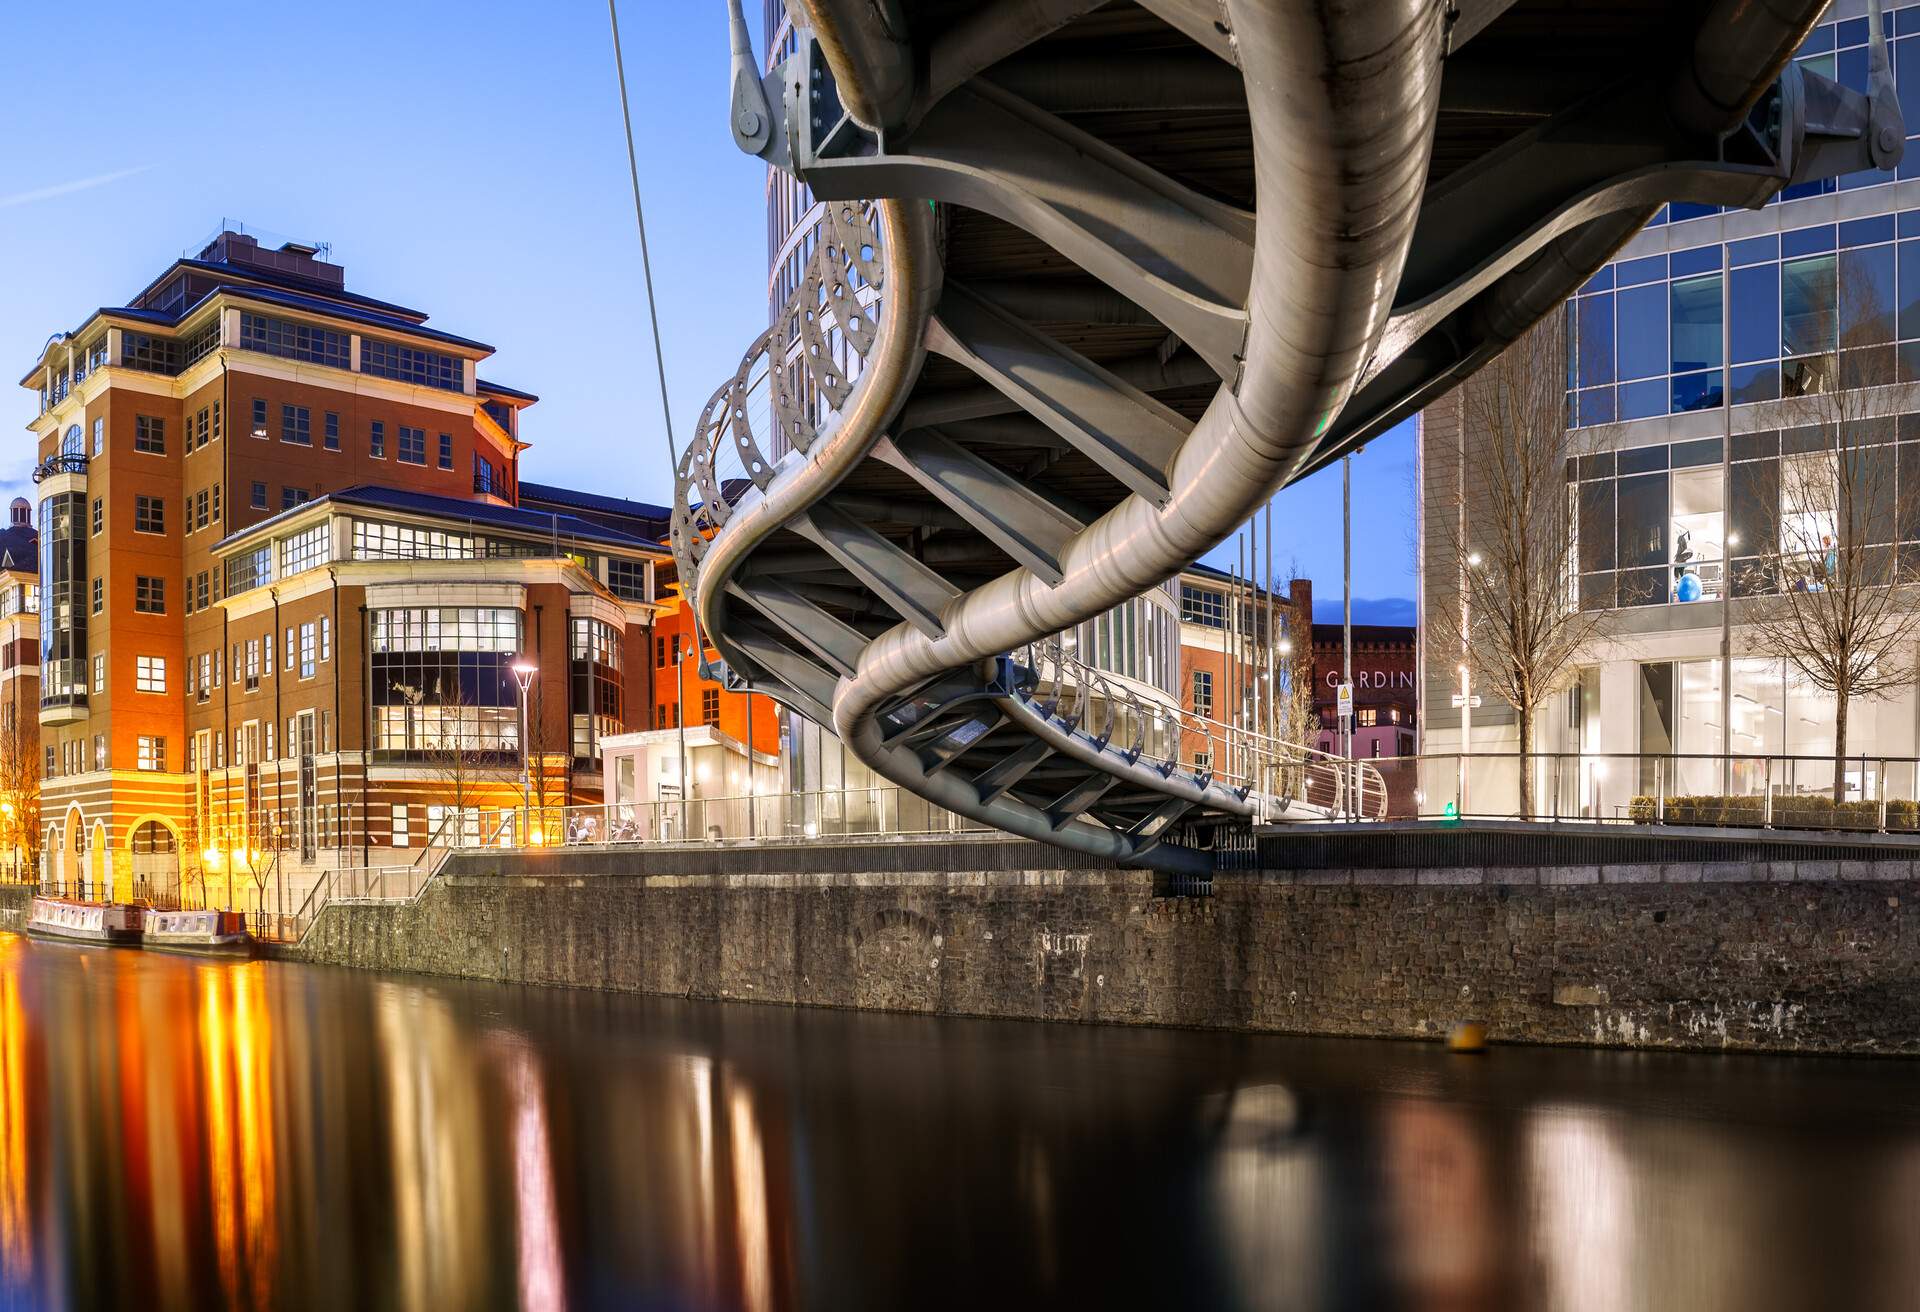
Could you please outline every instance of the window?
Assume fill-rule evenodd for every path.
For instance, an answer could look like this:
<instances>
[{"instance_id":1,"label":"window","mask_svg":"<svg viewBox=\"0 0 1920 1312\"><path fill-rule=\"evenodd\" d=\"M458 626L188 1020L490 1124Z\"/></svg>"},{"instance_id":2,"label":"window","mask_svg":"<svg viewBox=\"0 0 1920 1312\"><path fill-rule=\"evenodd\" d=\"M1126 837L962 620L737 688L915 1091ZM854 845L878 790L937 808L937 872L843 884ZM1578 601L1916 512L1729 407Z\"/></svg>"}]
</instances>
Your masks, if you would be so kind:
<instances>
[{"instance_id":1,"label":"window","mask_svg":"<svg viewBox=\"0 0 1920 1312\"><path fill-rule=\"evenodd\" d=\"M100 614L104 607L104 579L97 576L91 580L91 596L92 600L91 609L91 614Z\"/></svg>"},{"instance_id":2,"label":"window","mask_svg":"<svg viewBox=\"0 0 1920 1312\"><path fill-rule=\"evenodd\" d=\"M124 332L122 339L122 362L126 368L169 375L177 374L180 369L180 345L176 340L138 333Z\"/></svg>"},{"instance_id":3,"label":"window","mask_svg":"<svg viewBox=\"0 0 1920 1312\"><path fill-rule=\"evenodd\" d=\"M93 740L93 769L98 770L105 770L108 766L107 737L103 734L95 734Z\"/></svg>"},{"instance_id":4,"label":"window","mask_svg":"<svg viewBox=\"0 0 1920 1312\"><path fill-rule=\"evenodd\" d=\"M210 432L209 409L203 407L194 416L188 439L190 449L204 448L208 444Z\"/></svg>"},{"instance_id":5,"label":"window","mask_svg":"<svg viewBox=\"0 0 1920 1312\"><path fill-rule=\"evenodd\" d=\"M165 614L165 579L160 577L136 575L135 611L140 613L157 614Z\"/></svg>"},{"instance_id":6,"label":"window","mask_svg":"<svg viewBox=\"0 0 1920 1312\"><path fill-rule=\"evenodd\" d=\"M395 803L391 805L390 815L391 821L390 825L391 845L398 847L410 846L408 807L404 804Z\"/></svg>"},{"instance_id":7,"label":"window","mask_svg":"<svg viewBox=\"0 0 1920 1312\"><path fill-rule=\"evenodd\" d=\"M221 487L217 483L211 487L211 520L217 523L221 518Z\"/></svg>"},{"instance_id":8,"label":"window","mask_svg":"<svg viewBox=\"0 0 1920 1312\"><path fill-rule=\"evenodd\" d=\"M326 412L324 416L323 439L324 449L332 451L340 451L340 420L337 412Z\"/></svg>"},{"instance_id":9,"label":"window","mask_svg":"<svg viewBox=\"0 0 1920 1312\"><path fill-rule=\"evenodd\" d=\"M290 509L305 503L312 498L308 489L300 487L282 487L282 510Z\"/></svg>"},{"instance_id":10,"label":"window","mask_svg":"<svg viewBox=\"0 0 1920 1312\"><path fill-rule=\"evenodd\" d=\"M569 619L570 690L569 701L572 711L573 756L577 759L598 759L601 742L605 737L624 731L624 646L620 629L604 621L575 615Z\"/></svg>"},{"instance_id":11,"label":"window","mask_svg":"<svg viewBox=\"0 0 1920 1312\"><path fill-rule=\"evenodd\" d=\"M451 434L441 432L438 436L438 467L443 470L450 470L454 468L453 457L453 440Z\"/></svg>"},{"instance_id":12,"label":"window","mask_svg":"<svg viewBox=\"0 0 1920 1312\"><path fill-rule=\"evenodd\" d=\"M671 663L672 639L665 636L658 636L655 640L655 660L656 668L665 668Z\"/></svg>"},{"instance_id":13,"label":"window","mask_svg":"<svg viewBox=\"0 0 1920 1312\"><path fill-rule=\"evenodd\" d=\"M325 563L330 559L330 526L324 522L280 541L280 578L286 578Z\"/></svg>"},{"instance_id":14,"label":"window","mask_svg":"<svg viewBox=\"0 0 1920 1312\"><path fill-rule=\"evenodd\" d=\"M144 415L135 415L134 451L157 454L165 454L165 430L163 418Z\"/></svg>"},{"instance_id":15,"label":"window","mask_svg":"<svg viewBox=\"0 0 1920 1312\"><path fill-rule=\"evenodd\" d=\"M380 459L385 459L385 424L381 421L372 421L370 427L370 445L369 450L371 458Z\"/></svg>"},{"instance_id":16,"label":"window","mask_svg":"<svg viewBox=\"0 0 1920 1312\"><path fill-rule=\"evenodd\" d=\"M353 558L360 559L474 559L480 555L477 539L468 534L370 521L356 520L353 526Z\"/></svg>"},{"instance_id":17,"label":"window","mask_svg":"<svg viewBox=\"0 0 1920 1312\"><path fill-rule=\"evenodd\" d=\"M1212 764L1212 751L1200 751L1193 754L1192 769L1196 774L1210 772Z\"/></svg>"},{"instance_id":18,"label":"window","mask_svg":"<svg viewBox=\"0 0 1920 1312\"><path fill-rule=\"evenodd\" d=\"M520 611L511 608L437 607L375 610L370 613L369 696L374 705L374 749L401 752L420 752L451 744L482 752L507 752L518 748L518 687L510 667L521 647Z\"/></svg>"},{"instance_id":19,"label":"window","mask_svg":"<svg viewBox=\"0 0 1920 1312\"><path fill-rule=\"evenodd\" d=\"M1218 628L1225 626L1225 594L1219 591L1182 584L1181 589L1182 621Z\"/></svg>"},{"instance_id":20,"label":"window","mask_svg":"<svg viewBox=\"0 0 1920 1312\"><path fill-rule=\"evenodd\" d=\"M280 440L286 443L311 446L310 411L308 407L283 404Z\"/></svg>"},{"instance_id":21,"label":"window","mask_svg":"<svg viewBox=\"0 0 1920 1312\"><path fill-rule=\"evenodd\" d=\"M251 482L251 508L265 510L268 506L268 485L263 481L255 481Z\"/></svg>"},{"instance_id":22,"label":"window","mask_svg":"<svg viewBox=\"0 0 1920 1312\"><path fill-rule=\"evenodd\" d=\"M106 686L106 674L105 653L95 653L92 658L92 690L96 693L104 693Z\"/></svg>"},{"instance_id":23,"label":"window","mask_svg":"<svg viewBox=\"0 0 1920 1312\"><path fill-rule=\"evenodd\" d=\"M93 422L92 436L93 436L92 454L96 457L103 456L105 444L105 426L104 417L96 417Z\"/></svg>"},{"instance_id":24,"label":"window","mask_svg":"<svg viewBox=\"0 0 1920 1312\"><path fill-rule=\"evenodd\" d=\"M164 693L166 689L166 665L164 657L140 655L136 657L136 691L144 693Z\"/></svg>"},{"instance_id":25,"label":"window","mask_svg":"<svg viewBox=\"0 0 1920 1312\"><path fill-rule=\"evenodd\" d=\"M426 461L425 450L425 430L402 425L398 429L398 450L397 457L401 462L424 466Z\"/></svg>"},{"instance_id":26,"label":"window","mask_svg":"<svg viewBox=\"0 0 1920 1312\"><path fill-rule=\"evenodd\" d=\"M299 644L300 678L312 678L316 672L317 650L317 638L316 623L307 621L299 626Z\"/></svg>"},{"instance_id":27,"label":"window","mask_svg":"<svg viewBox=\"0 0 1920 1312\"><path fill-rule=\"evenodd\" d=\"M350 364L350 340L347 334L316 326L245 312L241 313L240 344L242 348L282 357L346 369Z\"/></svg>"},{"instance_id":28,"label":"window","mask_svg":"<svg viewBox=\"0 0 1920 1312\"><path fill-rule=\"evenodd\" d=\"M455 357L369 337L362 339L361 372L369 374L451 391L463 391L463 371L461 361Z\"/></svg>"},{"instance_id":29,"label":"window","mask_svg":"<svg viewBox=\"0 0 1920 1312\"><path fill-rule=\"evenodd\" d=\"M319 622L319 634L320 642L319 661L324 662L329 661L331 657L331 646L330 617L322 616Z\"/></svg>"},{"instance_id":30,"label":"window","mask_svg":"<svg viewBox=\"0 0 1920 1312\"><path fill-rule=\"evenodd\" d=\"M244 673L244 686L247 691L257 690L260 680L260 644L258 639L248 639L245 644Z\"/></svg>"},{"instance_id":31,"label":"window","mask_svg":"<svg viewBox=\"0 0 1920 1312\"><path fill-rule=\"evenodd\" d=\"M210 604L209 571L201 571L195 576L194 585L194 605L197 610L205 610Z\"/></svg>"},{"instance_id":32,"label":"window","mask_svg":"<svg viewBox=\"0 0 1920 1312\"><path fill-rule=\"evenodd\" d=\"M1213 714L1213 674L1209 671L1197 670L1192 672L1192 709L1194 714L1204 718L1211 718Z\"/></svg>"},{"instance_id":33,"label":"window","mask_svg":"<svg viewBox=\"0 0 1920 1312\"><path fill-rule=\"evenodd\" d=\"M291 671L294 667L296 658L296 631L293 625L288 625L285 629L285 657L283 665L283 669Z\"/></svg>"},{"instance_id":34,"label":"window","mask_svg":"<svg viewBox=\"0 0 1920 1312\"><path fill-rule=\"evenodd\" d=\"M136 532L159 534L165 531L164 502L161 498L136 494L135 499L135 528Z\"/></svg>"},{"instance_id":35,"label":"window","mask_svg":"<svg viewBox=\"0 0 1920 1312\"><path fill-rule=\"evenodd\" d=\"M268 422L268 404L265 398L256 397L251 399L252 434L255 438L264 439L268 436L267 426Z\"/></svg>"},{"instance_id":36,"label":"window","mask_svg":"<svg viewBox=\"0 0 1920 1312\"><path fill-rule=\"evenodd\" d=\"M54 744L49 743L44 746L44 765L43 776L49 778L56 777L56 749Z\"/></svg>"},{"instance_id":37,"label":"window","mask_svg":"<svg viewBox=\"0 0 1920 1312\"><path fill-rule=\"evenodd\" d=\"M716 725L719 720L720 705L718 689L703 689L701 694L702 704L702 725Z\"/></svg>"},{"instance_id":38,"label":"window","mask_svg":"<svg viewBox=\"0 0 1920 1312\"><path fill-rule=\"evenodd\" d=\"M270 581L271 577L271 559L270 548L264 545L249 552L231 557L226 561L226 595L231 597Z\"/></svg>"},{"instance_id":39,"label":"window","mask_svg":"<svg viewBox=\"0 0 1920 1312\"><path fill-rule=\"evenodd\" d=\"M274 646L271 631L261 638L263 673L265 677L272 677L274 670Z\"/></svg>"},{"instance_id":40,"label":"window","mask_svg":"<svg viewBox=\"0 0 1920 1312\"><path fill-rule=\"evenodd\" d=\"M608 588L615 596L632 601L648 601L646 594L646 566L644 562L618 559L609 559L607 563Z\"/></svg>"},{"instance_id":41,"label":"window","mask_svg":"<svg viewBox=\"0 0 1920 1312\"><path fill-rule=\"evenodd\" d=\"M221 401L215 400L211 408L211 438L216 441L220 439L222 432L222 410Z\"/></svg>"},{"instance_id":42,"label":"window","mask_svg":"<svg viewBox=\"0 0 1920 1312\"><path fill-rule=\"evenodd\" d=\"M137 738L137 769L144 771L166 771L166 741L164 737L142 735Z\"/></svg>"},{"instance_id":43,"label":"window","mask_svg":"<svg viewBox=\"0 0 1920 1312\"><path fill-rule=\"evenodd\" d=\"M97 497L92 499L91 508L91 534L97 536L103 531L104 517L103 498Z\"/></svg>"},{"instance_id":44,"label":"window","mask_svg":"<svg viewBox=\"0 0 1920 1312\"><path fill-rule=\"evenodd\" d=\"M209 525L209 513L210 498L207 490L203 489L190 498L192 520L189 526L189 532L204 529Z\"/></svg>"}]
</instances>

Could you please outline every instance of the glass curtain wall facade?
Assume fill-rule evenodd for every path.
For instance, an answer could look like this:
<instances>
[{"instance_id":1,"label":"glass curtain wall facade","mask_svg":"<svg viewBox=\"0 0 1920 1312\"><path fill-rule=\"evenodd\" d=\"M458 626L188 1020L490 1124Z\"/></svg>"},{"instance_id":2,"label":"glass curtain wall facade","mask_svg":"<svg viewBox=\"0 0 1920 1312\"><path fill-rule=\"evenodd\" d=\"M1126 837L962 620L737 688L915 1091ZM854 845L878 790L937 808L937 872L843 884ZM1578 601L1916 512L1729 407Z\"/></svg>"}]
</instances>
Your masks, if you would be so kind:
<instances>
[{"instance_id":1,"label":"glass curtain wall facade","mask_svg":"<svg viewBox=\"0 0 1920 1312\"><path fill-rule=\"evenodd\" d=\"M1617 612L1616 637L1592 645L1550 749L1596 756L1581 793L1596 810L1611 815L1630 793L1817 793L1831 790L1836 703L1781 660L1759 657L1741 639L1742 598L1820 588L1842 533L1908 567L1920 561L1920 513L1837 514L1835 487L1842 482L1830 430L1847 425L1850 450L1893 506L1920 505L1920 4L1886 13L1898 93L1911 137L1898 172L1868 171L1790 189L1758 212L1671 204L1565 306L1569 492L1577 511L1575 604ZM1914 755L1919 707L1910 689L1889 699L1851 703L1845 776L1850 797L1873 797L1881 782L1879 758ZM1863 92L1868 81L1865 6L1841 4L1798 52L1798 60ZM1642 753L1638 768L1609 775L1600 756ZM1721 602L1728 598L1731 652L1720 656Z\"/></svg>"}]
</instances>

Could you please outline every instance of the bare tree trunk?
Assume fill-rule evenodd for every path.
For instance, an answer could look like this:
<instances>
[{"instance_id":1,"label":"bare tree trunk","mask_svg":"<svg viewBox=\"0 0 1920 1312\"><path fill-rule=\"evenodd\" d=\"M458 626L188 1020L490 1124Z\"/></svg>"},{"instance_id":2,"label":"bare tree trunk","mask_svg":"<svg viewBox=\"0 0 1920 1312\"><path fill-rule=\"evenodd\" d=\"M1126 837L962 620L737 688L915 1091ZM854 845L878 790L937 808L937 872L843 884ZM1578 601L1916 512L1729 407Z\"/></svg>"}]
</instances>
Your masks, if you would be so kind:
<instances>
[{"instance_id":1,"label":"bare tree trunk","mask_svg":"<svg viewBox=\"0 0 1920 1312\"><path fill-rule=\"evenodd\" d=\"M1519 742L1519 779L1520 817L1524 820L1534 819L1534 781L1531 770L1532 764L1532 751L1535 710L1529 702L1518 707Z\"/></svg>"},{"instance_id":2,"label":"bare tree trunk","mask_svg":"<svg viewBox=\"0 0 1920 1312\"><path fill-rule=\"evenodd\" d=\"M1836 702L1835 742L1833 764L1834 775L1832 797L1837 806L1845 800L1845 762L1847 745L1850 697L1848 690L1844 686L1837 691Z\"/></svg>"}]
</instances>

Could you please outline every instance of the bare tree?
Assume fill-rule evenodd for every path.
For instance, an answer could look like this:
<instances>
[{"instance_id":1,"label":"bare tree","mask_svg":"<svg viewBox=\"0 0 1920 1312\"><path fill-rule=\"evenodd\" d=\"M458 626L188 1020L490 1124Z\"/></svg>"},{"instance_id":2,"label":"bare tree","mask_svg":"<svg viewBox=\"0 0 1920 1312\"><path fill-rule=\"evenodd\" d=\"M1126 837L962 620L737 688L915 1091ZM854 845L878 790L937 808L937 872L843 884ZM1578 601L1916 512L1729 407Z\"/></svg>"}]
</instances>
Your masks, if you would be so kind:
<instances>
[{"instance_id":1,"label":"bare tree","mask_svg":"<svg viewBox=\"0 0 1920 1312\"><path fill-rule=\"evenodd\" d=\"M1273 635L1275 643L1274 735L1281 741L1300 747L1316 748L1320 729L1314 659L1312 615L1288 602L1284 607L1279 632ZM1282 773L1280 796L1305 797L1305 768L1303 760L1291 762ZM1290 566L1285 593L1293 595L1292 583L1299 577L1297 563Z\"/></svg>"},{"instance_id":2,"label":"bare tree","mask_svg":"<svg viewBox=\"0 0 1920 1312\"><path fill-rule=\"evenodd\" d=\"M38 871L42 838L40 819L40 752L36 720L15 704L8 704L0 718L0 841L12 858L14 877L20 877L24 871Z\"/></svg>"},{"instance_id":3,"label":"bare tree","mask_svg":"<svg viewBox=\"0 0 1920 1312\"><path fill-rule=\"evenodd\" d=\"M1735 501L1735 518L1761 539L1738 548L1746 559L1736 577L1736 590L1749 596L1738 619L1746 633L1748 651L1782 661L1801 681L1835 698L1832 800L1844 802L1849 720L1854 702L1879 699L1913 686L1920 614L1911 585L1920 582L1920 568L1896 543L1920 535L1920 463L1910 459L1903 479L1898 456L1891 298L1858 266L1840 263L1828 305L1789 324L1789 332L1820 350L1788 363L1783 450L1775 479L1760 479Z\"/></svg>"},{"instance_id":4,"label":"bare tree","mask_svg":"<svg viewBox=\"0 0 1920 1312\"><path fill-rule=\"evenodd\" d=\"M1577 514L1565 474L1570 451L1565 405L1566 352L1564 319L1552 315L1463 385L1460 403L1465 432L1460 514L1432 516L1447 556L1458 563L1458 575L1431 593L1432 633L1442 650L1460 652L1475 687L1512 705L1519 721L1520 814L1529 819L1534 813L1533 750L1538 709L1575 678L1574 654L1605 624L1605 610L1580 606L1575 587L1578 548Z\"/></svg>"},{"instance_id":5,"label":"bare tree","mask_svg":"<svg viewBox=\"0 0 1920 1312\"><path fill-rule=\"evenodd\" d=\"M442 676L431 689L394 685L406 703L410 727L408 738L425 766L438 783L449 814L441 829L452 826L452 844L444 832L427 834L427 844L457 845L467 814L507 781L512 767L503 749L482 730L477 705L467 696L457 676Z\"/></svg>"}]
</instances>

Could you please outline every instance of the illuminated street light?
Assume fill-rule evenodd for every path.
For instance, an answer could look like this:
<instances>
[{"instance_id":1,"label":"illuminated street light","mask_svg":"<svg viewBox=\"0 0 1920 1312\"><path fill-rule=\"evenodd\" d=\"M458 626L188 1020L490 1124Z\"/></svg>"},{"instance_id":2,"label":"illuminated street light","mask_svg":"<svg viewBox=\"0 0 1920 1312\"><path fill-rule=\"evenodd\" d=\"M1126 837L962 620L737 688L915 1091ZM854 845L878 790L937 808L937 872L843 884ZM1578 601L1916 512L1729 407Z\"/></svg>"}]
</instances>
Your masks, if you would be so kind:
<instances>
[{"instance_id":1,"label":"illuminated street light","mask_svg":"<svg viewBox=\"0 0 1920 1312\"><path fill-rule=\"evenodd\" d=\"M522 769L523 811L523 833L531 831L531 785L529 741L528 691L538 667L523 658L515 661L510 667L518 685L519 732Z\"/></svg>"}]
</instances>

